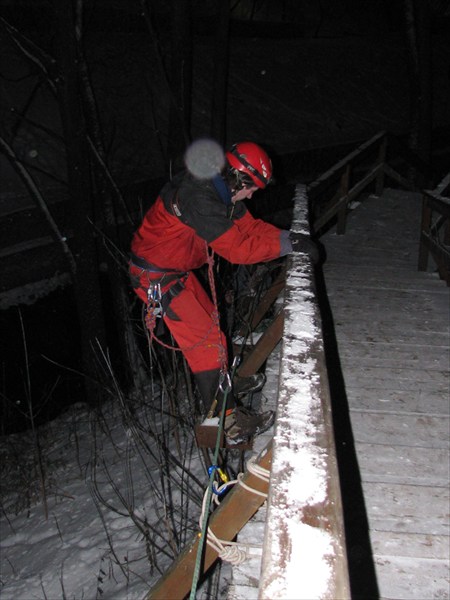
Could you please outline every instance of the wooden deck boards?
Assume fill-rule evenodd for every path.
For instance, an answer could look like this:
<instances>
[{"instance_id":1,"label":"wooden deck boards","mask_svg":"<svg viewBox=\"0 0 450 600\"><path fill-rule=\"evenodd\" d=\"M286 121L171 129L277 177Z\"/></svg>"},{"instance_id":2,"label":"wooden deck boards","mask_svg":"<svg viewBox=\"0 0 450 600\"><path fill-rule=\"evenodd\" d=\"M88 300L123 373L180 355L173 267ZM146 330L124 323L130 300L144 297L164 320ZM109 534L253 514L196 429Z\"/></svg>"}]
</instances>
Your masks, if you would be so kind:
<instances>
[{"instance_id":1,"label":"wooden deck boards","mask_svg":"<svg viewBox=\"0 0 450 600\"><path fill-rule=\"evenodd\" d=\"M449 291L434 273L417 273L417 255L420 218L420 196L395 190L386 190L381 198L369 198L350 215L346 235L338 236L331 230L322 239L327 251L324 276L335 332L365 502L379 594L382 599L404 598L422 600L449 598L449 402Z\"/></svg>"}]
</instances>

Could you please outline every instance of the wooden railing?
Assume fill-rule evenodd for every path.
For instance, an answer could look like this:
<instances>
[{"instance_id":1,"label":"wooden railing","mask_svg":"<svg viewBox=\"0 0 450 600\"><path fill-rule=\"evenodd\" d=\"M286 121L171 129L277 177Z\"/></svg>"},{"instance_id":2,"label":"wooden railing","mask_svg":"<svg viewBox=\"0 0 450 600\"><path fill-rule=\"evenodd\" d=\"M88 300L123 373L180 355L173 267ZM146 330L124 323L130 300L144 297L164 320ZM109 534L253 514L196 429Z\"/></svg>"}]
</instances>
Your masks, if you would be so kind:
<instances>
[{"instance_id":1,"label":"wooden railing","mask_svg":"<svg viewBox=\"0 0 450 600\"><path fill-rule=\"evenodd\" d=\"M428 260L429 254L434 259L440 276L450 287L450 172L437 187L434 191L423 191L422 216L418 268L421 271L426 271L428 267Z\"/></svg>"},{"instance_id":2,"label":"wooden railing","mask_svg":"<svg viewBox=\"0 0 450 600\"><path fill-rule=\"evenodd\" d=\"M313 269L308 259L303 255L288 257L285 297L277 415L272 451L272 462L259 597L264 599L299 598L345 599L350 597L342 507L331 413L330 395L326 368L320 315L315 290ZM308 204L304 185L297 188L292 230L309 233Z\"/></svg>"},{"instance_id":3,"label":"wooden railing","mask_svg":"<svg viewBox=\"0 0 450 600\"><path fill-rule=\"evenodd\" d=\"M337 219L337 234L344 234L349 204L370 186L374 187L374 193L379 196L383 189L386 175L407 189L415 189L414 184L410 178L397 172L387 163L390 138L387 133L382 131L374 136L345 157L308 186L308 191L312 228L314 232L318 233L329 224ZM400 151L397 145L396 152Z\"/></svg>"},{"instance_id":4,"label":"wooden railing","mask_svg":"<svg viewBox=\"0 0 450 600\"><path fill-rule=\"evenodd\" d=\"M268 508L260 582L259 597L272 600L279 598L319 598L333 600L350 598L343 515L331 412L331 407L320 315L315 289L313 269L308 256L302 254L288 256L286 267L263 298L252 320L252 327L256 326L280 294L284 293L284 304L239 368L240 375L253 374L267 359L275 346L281 341L280 376L274 439L259 455L256 462L271 472L269 486L248 472L243 478L251 487L268 493ZM229 491L226 498L210 516L209 525L222 540L233 540L241 528L264 501L262 497L238 485ZM182 600L191 588L200 537L196 535L145 598L151 600L170 598ZM299 232L309 232L308 205L304 185L297 188L292 229ZM201 566L201 572L205 572L218 557L218 552L207 545Z\"/></svg>"}]
</instances>

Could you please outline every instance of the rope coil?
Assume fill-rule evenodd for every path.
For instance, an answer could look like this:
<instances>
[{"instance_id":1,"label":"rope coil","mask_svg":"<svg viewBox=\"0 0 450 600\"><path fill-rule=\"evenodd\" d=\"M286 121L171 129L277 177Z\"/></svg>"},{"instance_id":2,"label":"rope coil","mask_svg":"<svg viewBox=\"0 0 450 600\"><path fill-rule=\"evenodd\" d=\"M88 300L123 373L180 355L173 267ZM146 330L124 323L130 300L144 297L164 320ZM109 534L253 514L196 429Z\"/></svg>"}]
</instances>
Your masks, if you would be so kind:
<instances>
[{"instance_id":1,"label":"rope coil","mask_svg":"<svg viewBox=\"0 0 450 600\"><path fill-rule=\"evenodd\" d=\"M218 538L208 525L207 532L206 543L215 550L220 558L236 566L242 564L249 556L251 549L262 549L261 545L252 544L241 542L234 542ZM237 483L250 492L266 498L267 494L247 485L242 481L243 473L239 473L237 479L226 482L219 486L213 486L213 491L215 495L213 500L218 506L220 503L220 497L228 487ZM270 479L270 471L256 464L256 456L252 456L247 462L247 468L250 473L256 477L268 483ZM208 489L204 495L199 523L202 524L206 510L206 506L208 498Z\"/></svg>"},{"instance_id":2,"label":"rope coil","mask_svg":"<svg viewBox=\"0 0 450 600\"><path fill-rule=\"evenodd\" d=\"M260 466L255 463L256 456L252 456L247 462L247 468L250 473L263 481L268 483L270 479L270 471ZM245 489L250 492L260 496L267 499L267 493L259 491L243 482L242 479L244 474L240 473L237 478L237 482Z\"/></svg>"}]
</instances>

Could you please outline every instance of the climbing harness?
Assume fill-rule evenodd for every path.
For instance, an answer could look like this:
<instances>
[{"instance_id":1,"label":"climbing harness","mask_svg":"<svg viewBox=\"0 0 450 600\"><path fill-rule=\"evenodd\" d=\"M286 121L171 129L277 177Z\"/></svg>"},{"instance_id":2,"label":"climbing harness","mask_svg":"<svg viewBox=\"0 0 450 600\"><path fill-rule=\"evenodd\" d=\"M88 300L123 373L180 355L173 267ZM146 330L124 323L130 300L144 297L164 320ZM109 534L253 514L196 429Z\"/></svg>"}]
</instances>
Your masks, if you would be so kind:
<instances>
[{"instance_id":1,"label":"climbing harness","mask_svg":"<svg viewBox=\"0 0 450 600\"><path fill-rule=\"evenodd\" d=\"M162 299L161 286L160 282L155 283L149 283L147 291L147 307L145 317L145 321L148 331L154 331L156 324L156 319L162 316L163 312L163 308L161 303Z\"/></svg>"},{"instance_id":2,"label":"climbing harness","mask_svg":"<svg viewBox=\"0 0 450 600\"><path fill-rule=\"evenodd\" d=\"M141 285L140 278L144 272L148 274L147 283L147 316L146 321L150 326L154 326L157 317L161 317L166 314L170 303L185 288L184 284L189 274L188 272L177 271L172 269L164 269L153 265L135 254L130 253L130 264L140 269L141 273L137 276L131 276L133 288L140 288L145 291L145 287ZM166 291L162 292L162 287L167 285L172 282L174 282ZM161 276L157 278L150 278L150 274L160 274Z\"/></svg>"},{"instance_id":3,"label":"climbing harness","mask_svg":"<svg viewBox=\"0 0 450 600\"><path fill-rule=\"evenodd\" d=\"M164 344L157 338L155 334L157 319L162 317L168 313L170 302L185 289L185 282L190 273L170 269L164 269L153 265L144 259L130 252L130 264L140 269L140 275L131 275L132 285L134 289L140 288L146 292L147 300L144 321L152 339L154 339L162 345L166 346L170 349L179 351L181 349ZM143 273L147 273L147 286L141 285L141 279ZM151 278L149 274L160 274L160 277L155 278ZM173 282L164 292L161 288Z\"/></svg>"}]
</instances>

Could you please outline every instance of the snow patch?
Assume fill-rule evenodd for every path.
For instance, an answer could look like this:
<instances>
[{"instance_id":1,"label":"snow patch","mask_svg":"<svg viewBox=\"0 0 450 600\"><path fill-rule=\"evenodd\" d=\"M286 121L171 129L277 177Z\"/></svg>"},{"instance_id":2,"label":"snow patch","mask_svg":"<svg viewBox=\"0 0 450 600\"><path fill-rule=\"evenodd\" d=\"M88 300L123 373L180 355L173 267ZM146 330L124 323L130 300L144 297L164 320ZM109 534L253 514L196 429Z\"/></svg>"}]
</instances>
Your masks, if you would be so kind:
<instances>
[{"instance_id":1,"label":"snow patch","mask_svg":"<svg viewBox=\"0 0 450 600\"><path fill-rule=\"evenodd\" d=\"M327 532L300 522L292 517L287 523L291 545L289 549L289 558L283 574L272 581L266 589L266 597L273 599L281 599L310 600L324 597L329 585L332 574L332 570L330 564L322 558L333 553L332 537ZM285 554L285 548L279 548L279 556L280 560Z\"/></svg>"}]
</instances>

